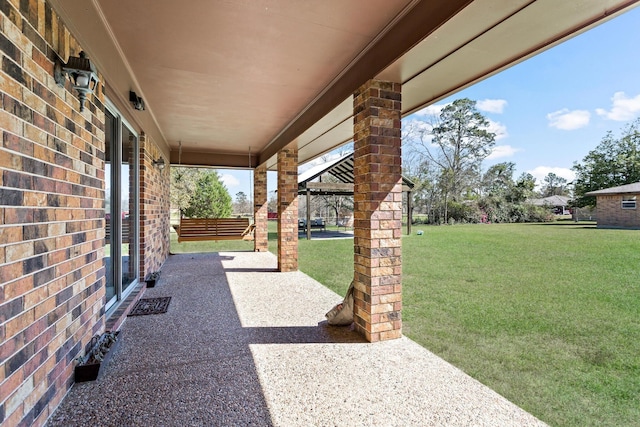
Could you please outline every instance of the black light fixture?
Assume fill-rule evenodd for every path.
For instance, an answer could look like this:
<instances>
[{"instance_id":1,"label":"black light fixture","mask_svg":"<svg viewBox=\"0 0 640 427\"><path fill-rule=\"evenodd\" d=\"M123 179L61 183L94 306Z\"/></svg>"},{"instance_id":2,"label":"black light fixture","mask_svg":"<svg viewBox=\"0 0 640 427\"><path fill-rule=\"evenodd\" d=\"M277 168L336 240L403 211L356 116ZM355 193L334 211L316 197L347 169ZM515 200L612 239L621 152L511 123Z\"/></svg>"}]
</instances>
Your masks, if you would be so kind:
<instances>
[{"instance_id":1,"label":"black light fixture","mask_svg":"<svg viewBox=\"0 0 640 427\"><path fill-rule=\"evenodd\" d=\"M86 56L83 50L78 57L70 57L67 63L58 68L54 76L57 84L64 86L64 78L65 74L69 76L74 88L78 93L78 98L80 102L80 112L84 111L84 103L88 95L92 93L96 88L99 80L95 66Z\"/></svg>"},{"instance_id":2,"label":"black light fixture","mask_svg":"<svg viewBox=\"0 0 640 427\"><path fill-rule=\"evenodd\" d=\"M164 158L160 157L158 160L154 160L152 164L160 170L163 170L165 166L165 163Z\"/></svg>"},{"instance_id":3,"label":"black light fixture","mask_svg":"<svg viewBox=\"0 0 640 427\"><path fill-rule=\"evenodd\" d=\"M136 110L144 111L145 109L145 104L143 99L137 95L134 91L130 91L129 94L129 99L133 106Z\"/></svg>"}]
</instances>

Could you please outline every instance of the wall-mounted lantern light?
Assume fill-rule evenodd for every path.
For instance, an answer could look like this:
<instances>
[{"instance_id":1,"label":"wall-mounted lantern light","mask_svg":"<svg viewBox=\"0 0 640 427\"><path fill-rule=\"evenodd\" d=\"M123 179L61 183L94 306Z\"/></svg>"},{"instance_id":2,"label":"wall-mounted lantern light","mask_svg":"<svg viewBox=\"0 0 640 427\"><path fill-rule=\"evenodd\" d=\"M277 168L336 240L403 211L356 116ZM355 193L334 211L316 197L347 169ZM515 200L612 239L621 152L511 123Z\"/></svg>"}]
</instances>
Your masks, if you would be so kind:
<instances>
[{"instance_id":1,"label":"wall-mounted lantern light","mask_svg":"<svg viewBox=\"0 0 640 427\"><path fill-rule=\"evenodd\" d=\"M165 163L164 158L160 157L158 160L154 160L152 164L160 170L163 170L165 166Z\"/></svg>"},{"instance_id":2,"label":"wall-mounted lantern light","mask_svg":"<svg viewBox=\"0 0 640 427\"><path fill-rule=\"evenodd\" d=\"M57 84L64 86L64 80L65 74L69 76L74 88L78 93L78 98L80 102L80 112L84 111L84 103L88 95L92 93L96 88L99 80L95 66L82 50L78 57L69 57L67 64L63 64L56 67L55 80Z\"/></svg>"},{"instance_id":3,"label":"wall-mounted lantern light","mask_svg":"<svg viewBox=\"0 0 640 427\"><path fill-rule=\"evenodd\" d=\"M143 99L137 95L134 91L130 91L129 95L129 99L133 106L136 110L144 111L145 109L145 104Z\"/></svg>"}]
</instances>

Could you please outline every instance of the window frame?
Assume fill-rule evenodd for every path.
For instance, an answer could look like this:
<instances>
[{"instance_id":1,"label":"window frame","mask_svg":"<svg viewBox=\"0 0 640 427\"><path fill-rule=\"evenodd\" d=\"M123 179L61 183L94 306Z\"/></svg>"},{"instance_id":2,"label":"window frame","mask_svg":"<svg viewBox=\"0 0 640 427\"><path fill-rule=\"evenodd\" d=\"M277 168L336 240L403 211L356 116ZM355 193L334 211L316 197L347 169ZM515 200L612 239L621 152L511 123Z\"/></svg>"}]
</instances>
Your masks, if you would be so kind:
<instances>
[{"instance_id":1,"label":"window frame","mask_svg":"<svg viewBox=\"0 0 640 427\"><path fill-rule=\"evenodd\" d=\"M637 208L637 197L638 196L635 195L631 196L622 196L621 205L621 209L628 210L632 210Z\"/></svg>"},{"instance_id":2,"label":"window frame","mask_svg":"<svg viewBox=\"0 0 640 427\"><path fill-rule=\"evenodd\" d=\"M120 169L122 161L122 128L125 127L135 138L135 156L136 164L133 169L134 174L130 183L136 190L135 198L136 210L133 220L137 227L133 232L139 235L140 213L140 201L139 194L140 188L139 165L140 145L139 134L131 124L126 119L112 101L105 98L105 125L106 123L106 110L115 120L115 132L111 147L112 153L111 163L118 166L112 169L111 178L111 188L117 188L119 196L122 189L121 173ZM110 214L112 218L111 231L112 239L120 240L120 245L111 246L111 257L114 264L112 271L115 288L115 295L104 305L108 317L115 311L121 302L127 298L139 282L140 264L140 240L136 239L135 245L131 245L130 250L134 251L134 258L133 265L135 269L134 279L123 289L122 276L122 253L121 244L122 236L120 210L121 197L115 197L112 201Z\"/></svg>"}]
</instances>

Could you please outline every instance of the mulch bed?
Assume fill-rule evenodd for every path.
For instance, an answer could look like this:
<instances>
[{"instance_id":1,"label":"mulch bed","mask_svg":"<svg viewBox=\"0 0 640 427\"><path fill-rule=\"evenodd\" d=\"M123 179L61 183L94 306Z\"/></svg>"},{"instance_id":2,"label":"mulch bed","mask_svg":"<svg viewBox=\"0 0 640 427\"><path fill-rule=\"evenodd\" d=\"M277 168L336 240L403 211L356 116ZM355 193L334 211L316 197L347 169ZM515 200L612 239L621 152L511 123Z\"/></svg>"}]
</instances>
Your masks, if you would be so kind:
<instances>
[{"instance_id":1,"label":"mulch bed","mask_svg":"<svg viewBox=\"0 0 640 427\"><path fill-rule=\"evenodd\" d=\"M156 314L161 314L166 312L172 297L161 297L159 298L144 298L139 300L128 315L129 316L134 316Z\"/></svg>"}]
</instances>

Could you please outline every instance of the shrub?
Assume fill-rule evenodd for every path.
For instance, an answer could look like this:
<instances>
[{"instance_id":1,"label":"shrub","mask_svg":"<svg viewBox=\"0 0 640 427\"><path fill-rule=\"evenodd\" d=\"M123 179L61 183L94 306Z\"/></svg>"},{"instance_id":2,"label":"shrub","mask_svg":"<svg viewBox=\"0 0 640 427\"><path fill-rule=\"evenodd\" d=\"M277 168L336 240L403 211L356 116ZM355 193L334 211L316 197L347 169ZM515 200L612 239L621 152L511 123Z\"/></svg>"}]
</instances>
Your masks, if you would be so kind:
<instances>
[{"instance_id":1,"label":"shrub","mask_svg":"<svg viewBox=\"0 0 640 427\"><path fill-rule=\"evenodd\" d=\"M555 220L555 216L547 209L543 207L525 203L515 203L505 202L500 199L484 198L479 203L479 209L485 213L487 221L494 223L514 223L537 222L550 222Z\"/></svg>"},{"instance_id":2,"label":"shrub","mask_svg":"<svg viewBox=\"0 0 640 427\"><path fill-rule=\"evenodd\" d=\"M450 224L452 220L459 223L477 223L481 222L483 214L479 208L476 202L471 201L461 203L457 202L448 202L448 220Z\"/></svg>"}]
</instances>

